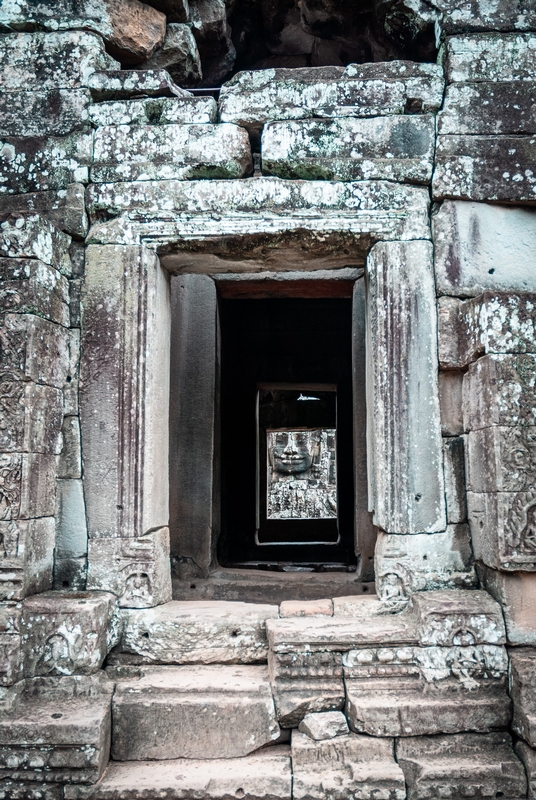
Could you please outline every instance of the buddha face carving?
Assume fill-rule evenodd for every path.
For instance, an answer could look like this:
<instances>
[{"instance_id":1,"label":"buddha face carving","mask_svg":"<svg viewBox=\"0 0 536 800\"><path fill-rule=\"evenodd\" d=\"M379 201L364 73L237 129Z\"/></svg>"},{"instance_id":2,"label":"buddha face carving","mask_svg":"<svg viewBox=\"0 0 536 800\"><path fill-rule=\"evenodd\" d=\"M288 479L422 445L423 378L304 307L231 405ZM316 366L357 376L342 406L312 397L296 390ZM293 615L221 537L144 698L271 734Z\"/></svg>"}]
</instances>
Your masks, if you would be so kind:
<instances>
[{"instance_id":1,"label":"buddha face carving","mask_svg":"<svg viewBox=\"0 0 536 800\"><path fill-rule=\"evenodd\" d=\"M309 449L307 432L303 431L293 431L283 432L281 431L273 434L275 441L273 445L271 454L272 458L273 468L276 472L284 474L297 474L305 472L311 468L313 457Z\"/></svg>"}]
</instances>

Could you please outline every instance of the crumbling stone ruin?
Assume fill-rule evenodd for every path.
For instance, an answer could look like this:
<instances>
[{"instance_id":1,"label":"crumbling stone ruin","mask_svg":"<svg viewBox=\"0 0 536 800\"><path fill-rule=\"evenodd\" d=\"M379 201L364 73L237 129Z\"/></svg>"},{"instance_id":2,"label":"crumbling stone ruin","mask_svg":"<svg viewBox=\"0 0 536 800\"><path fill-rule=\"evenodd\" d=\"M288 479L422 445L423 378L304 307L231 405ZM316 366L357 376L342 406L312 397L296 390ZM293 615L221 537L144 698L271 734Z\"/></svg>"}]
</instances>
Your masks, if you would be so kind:
<instances>
[{"instance_id":1,"label":"crumbling stone ruin","mask_svg":"<svg viewBox=\"0 0 536 800\"><path fill-rule=\"evenodd\" d=\"M536 5L532 0L117 0L1 0L0 5L0 645L0 799L10 800L458 800L462 798L536 798Z\"/></svg>"}]
</instances>

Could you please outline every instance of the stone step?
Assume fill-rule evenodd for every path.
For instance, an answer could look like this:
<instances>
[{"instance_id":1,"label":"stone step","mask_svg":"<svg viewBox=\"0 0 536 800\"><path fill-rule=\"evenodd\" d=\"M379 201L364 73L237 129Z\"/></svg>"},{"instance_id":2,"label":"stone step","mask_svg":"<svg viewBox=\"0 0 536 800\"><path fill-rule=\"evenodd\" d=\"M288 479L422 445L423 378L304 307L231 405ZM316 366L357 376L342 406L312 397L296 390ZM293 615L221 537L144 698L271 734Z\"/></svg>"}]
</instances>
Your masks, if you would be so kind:
<instances>
[{"instance_id":1,"label":"stone step","mask_svg":"<svg viewBox=\"0 0 536 800\"><path fill-rule=\"evenodd\" d=\"M112 663L121 662L121 654L135 655L138 663L168 664L259 663L266 661L268 651L265 620L278 617L279 611L278 606L273 605L218 601L172 601L151 609L121 609L121 618L123 631L118 651Z\"/></svg>"},{"instance_id":2,"label":"stone step","mask_svg":"<svg viewBox=\"0 0 536 800\"><path fill-rule=\"evenodd\" d=\"M503 731L487 734L475 734L471 733L451 736L414 737L398 740L396 747L396 757L404 772L408 789L407 800L436 799L460 800L470 797L491 797L520 798L526 796L527 782L523 766L514 753L511 736Z\"/></svg>"},{"instance_id":3,"label":"stone step","mask_svg":"<svg viewBox=\"0 0 536 800\"><path fill-rule=\"evenodd\" d=\"M165 762L111 762L103 779L95 786L65 786L65 800L146 800L159 797L168 800L192 800L202 798L206 800L222 800L232 798L243 800L291 800L291 774L290 749L286 746L277 746L243 758L232 758L212 761L179 759ZM229 730L233 736L236 730Z\"/></svg>"},{"instance_id":4,"label":"stone step","mask_svg":"<svg viewBox=\"0 0 536 800\"><path fill-rule=\"evenodd\" d=\"M113 701L112 757L118 761L153 759L213 759L242 757L278 739L280 734L266 667L262 666L219 666L146 667L124 671L134 673L118 681Z\"/></svg>"},{"instance_id":5,"label":"stone step","mask_svg":"<svg viewBox=\"0 0 536 800\"><path fill-rule=\"evenodd\" d=\"M110 745L112 683L105 680L101 672L99 676L79 676L29 679L26 683L25 689L14 701L12 707L0 714L0 781L34 782L36 786L44 782L67 783L94 783L99 779L108 761Z\"/></svg>"}]
</instances>

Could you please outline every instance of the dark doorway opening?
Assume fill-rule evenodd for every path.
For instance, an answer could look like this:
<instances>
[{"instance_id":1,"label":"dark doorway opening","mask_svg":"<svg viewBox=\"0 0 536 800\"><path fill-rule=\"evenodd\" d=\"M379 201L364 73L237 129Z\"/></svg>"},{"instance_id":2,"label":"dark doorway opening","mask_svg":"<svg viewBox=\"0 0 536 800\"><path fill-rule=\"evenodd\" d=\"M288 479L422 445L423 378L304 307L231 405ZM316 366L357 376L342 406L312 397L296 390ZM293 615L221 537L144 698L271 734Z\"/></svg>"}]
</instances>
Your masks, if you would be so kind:
<instances>
[{"instance_id":1,"label":"dark doorway opening","mask_svg":"<svg viewBox=\"0 0 536 800\"><path fill-rule=\"evenodd\" d=\"M219 313L221 336L221 488L222 503L221 531L218 543L218 561L221 565L278 569L354 569L357 562L354 547L353 399L352 392L352 299L339 298L219 299ZM271 512L266 493L275 469L279 483L276 488L294 493L282 512L277 504ZM299 487L306 484L316 493L303 519L291 515ZM318 501L319 485L324 494ZM336 479L334 469L334 452L336 452ZM336 482L336 511L333 501ZM284 475L295 470L302 474Z\"/></svg>"}]
</instances>

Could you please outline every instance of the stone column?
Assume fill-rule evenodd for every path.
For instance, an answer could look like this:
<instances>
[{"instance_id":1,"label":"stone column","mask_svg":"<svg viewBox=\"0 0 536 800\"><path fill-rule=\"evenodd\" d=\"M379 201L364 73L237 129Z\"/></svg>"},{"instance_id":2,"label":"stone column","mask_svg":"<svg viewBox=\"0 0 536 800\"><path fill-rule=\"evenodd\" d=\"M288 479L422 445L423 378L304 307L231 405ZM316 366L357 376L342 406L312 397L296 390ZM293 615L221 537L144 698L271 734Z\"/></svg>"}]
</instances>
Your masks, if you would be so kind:
<instances>
[{"instance_id":1,"label":"stone column","mask_svg":"<svg viewBox=\"0 0 536 800\"><path fill-rule=\"evenodd\" d=\"M169 281L155 253L141 246L89 246L86 255L86 268L82 299L83 309L80 396L84 476L88 521L88 588L109 590L118 596L120 605L128 607L149 607L170 600L168 466L169 363L170 314Z\"/></svg>"}]
</instances>

